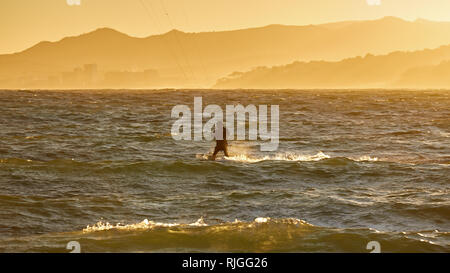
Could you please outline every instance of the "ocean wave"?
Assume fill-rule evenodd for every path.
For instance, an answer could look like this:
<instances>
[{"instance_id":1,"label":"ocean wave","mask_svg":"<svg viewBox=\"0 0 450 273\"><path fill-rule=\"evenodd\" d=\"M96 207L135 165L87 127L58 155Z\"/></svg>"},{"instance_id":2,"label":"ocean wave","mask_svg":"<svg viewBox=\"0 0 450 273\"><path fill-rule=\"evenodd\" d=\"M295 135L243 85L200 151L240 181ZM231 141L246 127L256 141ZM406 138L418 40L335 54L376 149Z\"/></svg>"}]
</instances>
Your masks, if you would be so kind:
<instances>
[{"instance_id":1,"label":"ocean wave","mask_svg":"<svg viewBox=\"0 0 450 273\"><path fill-rule=\"evenodd\" d=\"M350 157L351 160L360 162L367 161L372 162L379 161L378 157L374 157L367 155L363 155L365 156L361 156L356 158L352 158Z\"/></svg>"},{"instance_id":2,"label":"ocean wave","mask_svg":"<svg viewBox=\"0 0 450 273\"><path fill-rule=\"evenodd\" d=\"M41 252L66 252L65 245L70 241L79 241L83 252L364 252L368 253L367 244L372 241L380 242L381 252L450 252L450 233L445 231L433 230L398 232L387 232L369 228L342 228L317 226L296 218L279 218L259 217L251 221L235 221L207 224L203 218L189 223L172 223L151 221L147 219L137 223L125 224L110 224L106 222L99 222L78 231L45 234L5 240L0 239L0 251Z\"/></svg>"},{"instance_id":3,"label":"ocean wave","mask_svg":"<svg viewBox=\"0 0 450 273\"><path fill-rule=\"evenodd\" d=\"M327 159L338 158L340 157L332 157L326 154L321 151L317 152L319 153L309 155L307 154L300 154L292 152L280 153L273 155L258 155L242 154L238 154L227 157L223 157L224 160L246 163L255 163L265 161L281 161L304 162L319 161ZM344 159L354 161L360 162L367 161L380 161L377 157L367 155L357 157L343 157ZM208 160L210 155L205 154L198 154L197 158Z\"/></svg>"},{"instance_id":4,"label":"ocean wave","mask_svg":"<svg viewBox=\"0 0 450 273\"><path fill-rule=\"evenodd\" d=\"M103 222L101 221L91 226L89 225L83 229L83 232L91 232L111 230L141 230L150 229L158 227L166 227L189 226L207 226L202 217L195 222L187 224L173 223L168 223L156 222L145 219L141 222L133 224L123 224L119 223L112 225L108 222Z\"/></svg>"},{"instance_id":5,"label":"ocean wave","mask_svg":"<svg viewBox=\"0 0 450 273\"><path fill-rule=\"evenodd\" d=\"M9 164L24 165L29 163L33 161L29 159L15 158L0 158L0 164Z\"/></svg>"},{"instance_id":6,"label":"ocean wave","mask_svg":"<svg viewBox=\"0 0 450 273\"><path fill-rule=\"evenodd\" d=\"M162 227L168 228L175 227L205 227L212 226L204 222L204 218L200 218L196 221L191 223L172 223L156 222L146 219L141 222L132 224L126 224L118 223L113 225L108 222L103 222L101 221L91 226L89 225L83 229L83 233L102 231L113 230L144 230ZM272 219L269 217L258 217L252 222L247 223L249 227L253 226L257 224L266 223L283 223L309 225L311 225L305 221L301 220L292 218L282 219ZM239 225L245 223L236 219L234 222L228 222L221 225Z\"/></svg>"},{"instance_id":7,"label":"ocean wave","mask_svg":"<svg viewBox=\"0 0 450 273\"><path fill-rule=\"evenodd\" d=\"M54 168L59 171L71 171L76 167L91 170L95 170L96 173L119 173L126 172L137 173L155 171L157 170L178 172L183 171L206 172L217 169L228 169L238 167L238 165L223 164L219 165L215 164L209 164L207 169L202 162L189 159L161 159L145 160L141 159L133 160L111 160L83 161L70 158L61 158L50 160L44 160L20 158L0 158L0 165L16 168L22 168L32 166L37 170L41 169ZM270 161L275 162L317 162L318 164L333 165L342 165L351 164L355 162L384 163L394 163L412 165L421 165L421 164L445 166L449 165L448 159L431 159L397 158L381 157L370 155L353 156L345 155L341 156L331 155L320 151L315 154L306 154L293 152L289 152L265 155L261 154L245 153L239 154L237 153L227 157L221 155L216 158L220 161L225 162L247 163L251 164ZM196 159L205 160L210 160L210 154L196 154Z\"/></svg>"},{"instance_id":8,"label":"ocean wave","mask_svg":"<svg viewBox=\"0 0 450 273\"><path fill-rule=\"evenodd\" d=\"M436 230L411 232L385 232L369 228L336 228L315 226L303 220L292 218L281 218L259 217L251 221L243 221L237 220L215 224L207 224L203 218L191 223L172 223L156 222L146 219L142 222L131 224L117 224L113 225L102 222L87 227L81 232L80 239L90 239L84 243L93 243L87 249L93 251L151 251L167 251L188 252L192 251L237 252L369 252L366 248L367 242L376 241L380 242L382 252L418 252L449 251L450 233Z\"/></svg>"},{"instance_id":9,"label":"ocean wave","mask_svg":"<svg viewBox=\"0 0 450 273\"><path fill-rule=\"evenodd\" d=\"M318 161L330 158L330 156L325 154L322 152L318 152L317 154L311 155L305 155L293 153L281 153L274 155L255 156L243 154L235 155L229 157L225 157L226 160L241 162L254 163L264 161Z\"/></svg>"}]
</instances>

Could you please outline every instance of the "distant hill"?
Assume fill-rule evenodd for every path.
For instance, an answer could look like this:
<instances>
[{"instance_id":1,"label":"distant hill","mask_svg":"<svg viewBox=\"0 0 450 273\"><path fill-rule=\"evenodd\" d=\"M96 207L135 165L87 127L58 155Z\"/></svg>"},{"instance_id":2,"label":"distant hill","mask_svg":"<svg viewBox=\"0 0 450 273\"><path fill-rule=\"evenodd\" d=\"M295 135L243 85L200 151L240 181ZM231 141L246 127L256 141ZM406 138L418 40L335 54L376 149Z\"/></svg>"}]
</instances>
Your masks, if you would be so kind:
<instances>
[{"instance_id":1,"label":"distant hill","mask_svg":"<svg viewBox=\"0 0 450 273\"><path fill-rule=\"evenodd\" d=\"M273 25L257 28L230 31L195 33L186 33L174 30L164 34L151 36L144 38L135 38L108 28L102 28L89 33L74 37L68 37L56 42L42 42L24 51L14 54L0 55L0 88L46 86L47 78L59 83L62 72L71 71L86 64L96 64L100 72L139 72L150 69L158 72L160 84L173 87L194 86L210 87L218 78L223 77L234 71L245 71L261 65L267 66L280 65L297 61L323 60L335 61L354 56L363 56L369 53L377 55L399 50L403 51L437 47L446 44L450 44L450 23L419 20L412 22L392 17L377 20L340 22L320 25L298 26ZM152 82L144 82L147 86L152 87Z\"/></svg>"},{"instance_id":2,"label":"distant hill","mask_svg":"<svg viewBox=\"0 0 450 273\"><path fill-rule=\"evenodd\" d=\"M383 88L394 87L425 87L444 86L450 88L449 80L450 64L445 61L450 60L450 45L437 48L411 52L395 52L385 55L376 56L368 54L364 57L355 57L336 62L317 61L305 62L295 62L287 65L270 67L261 67L245 72L236 72L218 80L215 88L368 88L379 87Z\"/></svg>"},{"instance_id":3,"label":"distant hill","mask_svg":"<svg viewBox=\"0 0 450 273\"><path fill-rule=\"evenodd\" d=\"M398 80L392 84L395 87L422 88L443 88L450 89L450 61L445 61L437 65L435 65L416 67L408 70L400 76Z\"/></svg>"}]
</instances>

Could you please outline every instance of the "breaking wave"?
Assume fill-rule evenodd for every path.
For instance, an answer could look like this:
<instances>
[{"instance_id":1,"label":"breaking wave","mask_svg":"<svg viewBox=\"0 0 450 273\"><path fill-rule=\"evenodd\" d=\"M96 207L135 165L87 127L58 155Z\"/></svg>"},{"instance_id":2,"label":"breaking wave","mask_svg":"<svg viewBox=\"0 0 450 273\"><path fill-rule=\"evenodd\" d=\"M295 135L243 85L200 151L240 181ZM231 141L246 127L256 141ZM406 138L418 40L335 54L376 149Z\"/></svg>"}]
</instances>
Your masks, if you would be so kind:
<instances>
[{"instance_id":1,"label":"breaking wave","mask_svg":"<svg viewBox=\"0 0 450 273\"><path fill-rule=\"evenodd\" d=\"M118 223L112 226L110 223L101 221L91 226L89 225L85 228L83 230L84 233L89 232L103 231L112 230L144 230L162 227L164 228L181 227L207 227L211 225L205 223L204 218L199 218L198 220L192 223L185 224L181 223L168 223L156 222L146 219L141 222L133 224L124 224ZM313 226L306 222L307 221L292 218L273 220L269 217L259 217L255 218L253 222L248 222L247 224L248 228L258 224L265 223L284 223L300 225L306 225ZM227 222L221 225L239 225L245 223L236 219L234 222Z\"/></svg>"},{"instance_id":2,"label":"breaking wave","mask_svg":"<svg viewBox=\"0 0 450 273\"><path fill-rule=\"evenodd\" d=\"M41 252L68 252L64 247L69 241L76 241L81 244L83 252L357 252L368 253L367 244L372 241L380 242L381 252L450 252L450 233L438 230L411 231L405 232L385 232L370 228L340 228L315 226L303 220L292 218L282 218L274 219L267 217L259 217L251 221L243 221L235 220L230 222L212 223L206 223L203 218L190 223L170 223L153 221L146 219L140 222L128 224L101 222L88 226L80 231L47 234L12 239L5 241L0 240L0 251ZM30 248L30 242L34 247Z\"/></svg>"},{"instance_id":3,"label":"breaking wave","mask_svg":"<svg viewBox=\"0 0 450 273\"><path fill-rule=\"evenodd\" d=\"M292 152L280 153L273 155L261 155L239 154L233 155L229 157L224 157L225 160L232 161L247 163L255 163L263 161L284 161L303 162L318 161L332 158L331 156L319 151L318 153L310 155L300 154L294 153ZM354 161L378 161L378 158L366 155L365 156L355 157L346 157L346 159ZM209 155L205 154L200 154L196 157L205 160L209 159Z\"/></svg>"},{"instance_id":4,"label":"breaking wave","mask_svg":"<svg viewBox=\"0 0 450 273\"><path fill-rule=\"evenodd\" d=\"M103 222L101 221L91 226L89 224L84 230L83 228L83 232L90 232L110 230L141 230L150 229L158 227L166 227L189 226L207 226L203 220L203 218L199 218L196 222L188 224L170 223L164 223L151 221L146 219L141 222L133 224L123 224L119 223L112 225L108 222Z\"/></svg>"},{"instance_id":5,"label":"breaking wave","mask_svg":"<svg viewBox=\"0 0 450 273\"><path fill-rule=\"evenodd\" d=\"M274 219L267 217L259 217L251 221L245 221L235 220L231 222L214 223L210 224L205 222L203 218L191 223L169 223L157 222L146 219L141 222L130 224L117 224L113 225L106 222L99 222L82 230L76 239L82 241L85 249L94 252L99 251L128 250L128 243L131 251L168 251L189 252L193 251L246 252L369 252L366 248L368 242L373 241L380 242L382 252L414 252L449 251L450 233L435 230L412 232L385 232L369 228L350 228L344 229L315 226L303 220L292 218L282 218Z\"/></svg>"}]
</instances>

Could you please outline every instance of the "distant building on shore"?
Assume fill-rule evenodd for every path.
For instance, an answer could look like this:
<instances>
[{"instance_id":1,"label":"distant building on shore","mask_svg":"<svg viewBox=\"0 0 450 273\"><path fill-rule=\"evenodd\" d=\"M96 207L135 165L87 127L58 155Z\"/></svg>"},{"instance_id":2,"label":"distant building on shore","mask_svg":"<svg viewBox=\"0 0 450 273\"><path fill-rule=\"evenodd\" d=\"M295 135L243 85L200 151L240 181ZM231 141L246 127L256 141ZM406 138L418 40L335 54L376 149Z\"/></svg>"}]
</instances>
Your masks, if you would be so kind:
<instances>
[{"instance_id":1,"label":"distant building on shore","mask_svg":"<svg viewBox=\"0 0 450 273\"><path fill-rule=\"evenodd\" d=\"M83 68L77 67L73 71L69 72L62 72L62 85L65 87L91 87L99 82L99 78L98 73L97 64L84 64Z\"/></svg>"},{"instance_id":2,"label":"distant building on shore","mask_svg":"<svg viewBox=\"0 0 450 273\"><path fill-rule=\"evenodd\" d=\"M153 85L158 83L159 79L159 75L157 71L153 69L147 69L143 71L134 72L128 71L111 71L105 73L104 81L102 85L116 87L144 87Z\"/></svg>"}]
</instances>

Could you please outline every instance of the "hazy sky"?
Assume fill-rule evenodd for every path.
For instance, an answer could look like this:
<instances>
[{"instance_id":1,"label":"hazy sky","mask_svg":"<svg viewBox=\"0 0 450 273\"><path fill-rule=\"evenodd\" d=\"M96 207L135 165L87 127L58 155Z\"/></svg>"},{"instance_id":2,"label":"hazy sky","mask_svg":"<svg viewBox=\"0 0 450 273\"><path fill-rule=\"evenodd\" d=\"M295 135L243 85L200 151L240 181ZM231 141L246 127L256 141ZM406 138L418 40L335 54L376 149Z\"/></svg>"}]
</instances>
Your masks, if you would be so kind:
<instances>
[{"instance_id":1,"label":"hazy sky","mask_svg":"<svg viewBox=\"0 0 450 273\"><path fill-rule=\"evenodd\" d=\"M0 0L0 53L9 53L23 50L43 40L56 41L66 36L77 35L102 27L110 27L133 36L143 37L153 34L163 33L173 28L191 32L237 29L275 24L303 25L345 20L375 19L385 16L396 16L410 20L422 18L438 21L450 21L450 0ZM80 5L71 5L67 3L81 1ZM381 5L368 5L377 1L381 1Z\"/></svg>"}]
</instances>

